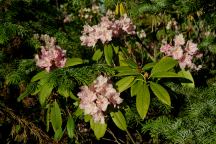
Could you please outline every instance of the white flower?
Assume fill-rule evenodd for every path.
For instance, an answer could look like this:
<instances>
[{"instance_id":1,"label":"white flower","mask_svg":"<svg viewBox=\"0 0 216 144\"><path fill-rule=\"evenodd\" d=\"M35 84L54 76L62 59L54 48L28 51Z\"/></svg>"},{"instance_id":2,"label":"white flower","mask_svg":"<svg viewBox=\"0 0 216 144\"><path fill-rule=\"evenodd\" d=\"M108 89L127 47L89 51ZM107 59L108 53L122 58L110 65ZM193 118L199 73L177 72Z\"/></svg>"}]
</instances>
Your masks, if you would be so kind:
<instances>
[{"instance_id":1,"label":"white flower","mask_svg":"<svg viewBox=\"0 0 216 144\"><path fill-rule=\"evenodd\" d=\"M175 46L180 46L185 44L185 38L184 40L183 34L178 34L180 35L175 36L174 41L175 42Z\"/></svg>"}]
</instances>

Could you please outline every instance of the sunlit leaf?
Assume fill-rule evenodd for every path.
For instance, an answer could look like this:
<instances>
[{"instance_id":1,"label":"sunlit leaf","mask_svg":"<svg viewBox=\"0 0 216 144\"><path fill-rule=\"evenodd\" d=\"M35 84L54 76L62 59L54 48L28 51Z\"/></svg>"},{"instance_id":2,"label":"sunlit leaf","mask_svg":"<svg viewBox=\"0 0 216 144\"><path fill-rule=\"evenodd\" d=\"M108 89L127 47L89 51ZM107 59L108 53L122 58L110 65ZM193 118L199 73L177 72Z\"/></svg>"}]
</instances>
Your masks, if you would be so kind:
<instances>
[{"instance_id":1,"label":"sunlit leaf","mask_svg":"<svg viewBox=\"0 0 216 144\"><path fill-rule=\"evenodd\" d=\"M34 82L43 78L47 76L48 76L49 73L46 71L42 71L36 74L36 75L32 77L31 82Z\"/></svg>"},{"instance_id":2,"label":"sunlit leaf","mask_svg":"<svg viewBox=\"0 0 216 144\"><path fill-rule=\"evenodd\" d=\"M195 86L194 80L190 72L191 71L187 71L183 70L178 73L179 76L184 78L190 80L190 82L181 82L182 85L185 86L189 87L194 88Z\"/></svg>"},{"instance_id":3,"label":"sunlit leaf","mask_svg":"<svg viewBox=\"0 0 216 144\"><path fill-rule=\"evenodd\" d=\"M165 88L164 88L160 85L156 83L152 82L150 82L150 85L151 89L156 96L157 96L159 100L165 104L169 105L170 107L171 103L171 102L169 94Z\"/></svg>"},{"instance_id":4,"label":"sunlit leaf","mask_svg":"<svg viewBox=\"0 0 216 144\"><path fill-rule=\"evenodd\" d=\"M130 84L133 82L134 78L134 76L128 76L126 77L125 77L118 81L116 84L118 91L121 92L127 89L128 87L129 89Z\"/></svg>"},{"instance_id":5,"label":"sunlit leaf","mask_svg":"<svg viewBox=\"0 0 216 144\"><path fill-rule=\"evenodd\" d=\"M115 123L118 128L124 131L128 130L127 129L127 126L125 118L121 112L122 111L117 111L119 112L111 112L110 114L114 123Z\"/></svg>"},{"instance_id":6,"label":"sunlit leaf","mask_svg":"<svg viewBox=\"0 0 216 144\"><path fill-rule=\"evenodd\" d=\"M156 64L153 68L151 72L152 74L160 72L165 72L173 68L177 65L178 62L172 58L170 57L164 57L157 63Z\"/></svg>"},{"instance_id":7,"label":"sunlit leaf","mask_svg":"<svg viewBox=\"0 0 216 144\"><path fill-rule=\"evenodd\" d=\"M92 60L96 61L100 60L101 56L102 58L103 52L99 49L97 50L96 50L92 58Z\"/></svg>"},{"instance_id":8,"label":"sunlit leaf","mask_svg":"<svg viewBox=\"0 0 216 144\"><path fill-rule=\"evenodd\" d=\"M67 58L67 59L66 63L64 67L66 67L78 65L83 63L83 60L80 58Z\"/></svg>"},{"instance_id":9,"label":"sunlit leaf","mask_svg":"<svg viewBox=\"0 0 216 144\"><path fill-rule=\"evenodd\" d=\"M111 66L112 64L113 53L113 49L111 45L105 45L104 48L104 52L106 63Z\"/></svg>"},{"instance_id":10,"label":"sunlit leaf","mask_svg":"<svg viewBox=\"0 0 216 144\"><path fill-rule=\"evenodd\" d=\"M53 84L51 83L47 83L42 86L41 87L39 94L39 101L41 105L45 105L44 104L46 100L50 95L53 89Z\"/></svg>"},{"instance_id":11,"label":"sunlit leaf","mask_svg":"<svg viewBox=\"0 0 216 144\"><path fill-rule=\"evenodd\" d=\"M73 118L70 114L67 121L66 129L67 128L68 137L71 138L75 137L74 136L75 127L75 123Z\"/></svg>"},{"instance_id":12,"label":"sunlit leaf","mask_svg":"<svg viewBox=\"0 0 216 144\"><path fill-rule=\"evenodd\" d=\"M62 123L61 111L59 106L57 102L55 101L53 104L52 108L51 106L51 111L50 118L53 129L55 132L59 129L61 129Z\"/></svg>"},{"instance_id":13,"label":"sunlit leaf","mask_svg":"<svg viewBox=\"0 0 216 144\"><path fill-rule=\"evenodd\" d=\"M91 119L90 122L90 126L94 132L95 135L98 140L102 137L103 137L106 131L107 125L106 123L102 124L103 123L97 123L93 121L95 120Z\"/></svg>"},{"instance_id":14,"label":"sunlit leaf","mask_svg":"<svg viewBox=\"0 0 216 144\"><path fill-rule=\"evenodd\" d=\"M144 83L145 84L139 84L143 86L141 88L140 86L136 98L136 107L138 112L142 119L144 119L148 111L150 103L150 95L148 86Z\"/></svg>"}]
</instances>

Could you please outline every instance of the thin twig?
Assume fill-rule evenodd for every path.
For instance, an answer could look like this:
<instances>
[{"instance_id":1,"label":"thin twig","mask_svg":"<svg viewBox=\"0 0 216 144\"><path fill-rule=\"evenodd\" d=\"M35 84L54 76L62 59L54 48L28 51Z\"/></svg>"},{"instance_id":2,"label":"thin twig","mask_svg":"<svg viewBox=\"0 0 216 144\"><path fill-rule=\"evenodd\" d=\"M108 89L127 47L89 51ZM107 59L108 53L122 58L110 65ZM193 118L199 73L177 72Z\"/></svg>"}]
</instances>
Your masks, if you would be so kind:
<instances>
[{"instance_id":1,"label":"thin twig","mask_svg":"<svg viewBox=\"0 0 216 144\"><path fill-rule=\"evenodd\" d=\"M115 140L116 143L121 144L116 137L112 131L108 128L107 131L112 135Z\"/></svg>"},{"instance_id":2,"label":"thin twig","mask_svg":"<svg viewBox=\"0 0 216 144\"><path fill-rule=\"evenodd\" d=\"M16 121L25 128L27 128L30 132L32 134L38 138L40 144L41 143L55 144L59 144L51 138L43 131L34 124L35 123L30 122L23 118L21 118L14 113L13 110L5 106L1 105L0 106L2 111L6 113L9 117Z\"/></svg>"},{"instance_id":3,"label":"thin twig","mask_svg":"<svg viewBox=\"0 0 216 144\"><path fill-rule=\"evenodd\" d=\"M128 130L126 130L127 133L130 139L133 144L136 144L134 140Z\"/></svg>"}]
</instances>

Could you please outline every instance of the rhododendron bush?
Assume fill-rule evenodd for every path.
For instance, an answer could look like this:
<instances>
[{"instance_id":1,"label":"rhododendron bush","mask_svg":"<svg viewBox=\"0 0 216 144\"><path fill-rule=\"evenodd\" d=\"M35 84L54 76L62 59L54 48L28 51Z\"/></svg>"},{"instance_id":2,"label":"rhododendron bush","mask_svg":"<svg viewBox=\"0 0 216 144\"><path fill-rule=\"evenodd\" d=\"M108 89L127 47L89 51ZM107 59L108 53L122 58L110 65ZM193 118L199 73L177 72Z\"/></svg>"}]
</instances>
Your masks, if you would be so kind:
<instances>
[{"instance_id":1,"label":"rhododendron bush","mask_svg":"<svg viewBox=\"0 0 216 144\"><path fill-rule=\"evenodd\" d=\"M0 9L0 13L4 10L5 14L0 14L5 20L0 19L3 23L0 27L0 61L2 62L0 80L0 86L3 97L11 94L11 98L0 99L0 129L1 121L12 124L11 132L11 138L21 143L107 143L162 143L171 138L163 137L158 142L159 137L145 131L146 129L155 130L149 126L158 116L178 117L186 100L179 97L176 87L183 89L194 89L198 87L212 85L215 81L215 45L215 24L210 22L206 17L216 17L209 12L204 11L205 7L198 5L195 11L190 10L180 1L169 2L165 0L151 1L110 1L106 0L98 1L90 1L86 0L80 1L59 1L53 2L48 0L36 1L31 0L11 1L3 0ZM13 8L24 4L23 16ZM187 141L181 142L173 140L172 143L196 143L196 141ZM6 14L11 11L11 18ZM211 11L212 5L207 5ZM0 134L0 140L4 137Z\"/></svg>"}]
</instances>

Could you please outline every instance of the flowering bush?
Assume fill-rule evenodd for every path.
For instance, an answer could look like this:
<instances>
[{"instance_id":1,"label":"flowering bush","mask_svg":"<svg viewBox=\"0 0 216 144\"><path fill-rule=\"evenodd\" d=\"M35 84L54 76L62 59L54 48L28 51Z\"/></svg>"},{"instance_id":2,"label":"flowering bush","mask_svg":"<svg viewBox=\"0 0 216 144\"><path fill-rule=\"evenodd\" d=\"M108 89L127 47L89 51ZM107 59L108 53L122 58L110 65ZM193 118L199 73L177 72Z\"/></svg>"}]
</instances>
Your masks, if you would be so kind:
<instances>
[{"instance_id":1,"label":"flowering bush","mask_svg":"<svg viewBox=\"0 0 216 144\"><path fill-rule=\"evenodd\" d=\"M12 138L21 143L99 143L107 143L150 143L210 143L215 141L209 137L198 140L200 136L208 135L214 137L214 127L210 132L202 121L206 121L208 127L214 123L214 102L203 95L193 97L200 92L194 88L215 85L215 56L216 52L215 33L215 2L204 2L200 0L169 1L165 0L149 1L124 1L119 2L106 0L100 1L79 0L69 1L57 1L43 0L39 1L23 0L0 0L0 7L0 104L0 141L7 144ZM168 122L164 127L160 127L170 119L178 119L176 123L170 127ZM208 109L212 110L206 120L202 114L201 124L199 118L201 113L208 114ZM208 93L214 95L214 86ZM5 127L12 132L3 133ZM185 124L190 125L185 130ZM195 131L194 127L198 127Z\"/></svg>"}]
</instances>

